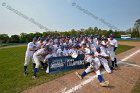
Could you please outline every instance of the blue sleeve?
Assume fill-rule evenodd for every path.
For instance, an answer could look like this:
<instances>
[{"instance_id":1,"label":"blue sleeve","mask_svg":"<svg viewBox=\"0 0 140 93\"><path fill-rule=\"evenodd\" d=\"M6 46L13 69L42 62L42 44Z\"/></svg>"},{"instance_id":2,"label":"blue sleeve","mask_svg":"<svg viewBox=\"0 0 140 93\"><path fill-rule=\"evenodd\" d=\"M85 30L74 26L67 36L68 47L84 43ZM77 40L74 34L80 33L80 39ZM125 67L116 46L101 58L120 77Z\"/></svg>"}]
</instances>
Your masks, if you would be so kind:
<instances>
[{"instance_id":1,"label":"blue sleeve","mask_svg":"<svg viewBox=\"0 0 140 93\"><path fill-rule=\"evenodd\" d=\"M117 47L114 47L114 53L116 51Z\"/></svg>"}]
</instances>

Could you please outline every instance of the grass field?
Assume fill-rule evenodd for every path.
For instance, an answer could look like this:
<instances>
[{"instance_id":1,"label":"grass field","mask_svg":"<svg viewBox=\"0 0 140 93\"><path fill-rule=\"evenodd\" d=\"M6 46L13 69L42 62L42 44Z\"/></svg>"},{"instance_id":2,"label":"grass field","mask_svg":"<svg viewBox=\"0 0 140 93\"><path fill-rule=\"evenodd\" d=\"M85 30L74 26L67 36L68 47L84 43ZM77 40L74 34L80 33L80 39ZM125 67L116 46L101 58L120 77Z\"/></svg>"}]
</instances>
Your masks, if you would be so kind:
<instances>
[{"instance_id":1,"label":"grass field","mask_svg":"<svg viewBox=\"0 0 140 93\"><path fill-rule=\"evenodd\" d=\"M32 64L29 65L27 71L28 69L28 73L29 73L27 77L24 77L23 74L24 55L26 50L26 47L24 46L19 46L21 47L16 47L0 49L0 93L19 93L24 90L43 83L57 78L66 74L71 73L69 72L65 72L54 74L49 75L44 72L46 71L40 70L40 72L38 74L39 78L37 79L32 79L32 75L33 73L32 68ZM130 46L122 45L119 45L119 48L117 50L117 54L128 50L134 47Z\"/></svg>"},{"instance_id":2,"label":"grass field","mask_svg":"<svg viewBox=\"0 0 140 93\"><path fill-rule=\"evenodd\" d=\"M124 42L140 42L140 40L117 40L121 42L121 41Z\"/></svg>"},{"instance_id":3,"label":"grass field","mask_svg":"<svg viewBox=\"0 0 140 93\"><path fill-rule=\"evenodd\" d=\"M140 93L140 75L139 78L137 82L132 91L132 93Z\"/></svg>"}]
</instances>

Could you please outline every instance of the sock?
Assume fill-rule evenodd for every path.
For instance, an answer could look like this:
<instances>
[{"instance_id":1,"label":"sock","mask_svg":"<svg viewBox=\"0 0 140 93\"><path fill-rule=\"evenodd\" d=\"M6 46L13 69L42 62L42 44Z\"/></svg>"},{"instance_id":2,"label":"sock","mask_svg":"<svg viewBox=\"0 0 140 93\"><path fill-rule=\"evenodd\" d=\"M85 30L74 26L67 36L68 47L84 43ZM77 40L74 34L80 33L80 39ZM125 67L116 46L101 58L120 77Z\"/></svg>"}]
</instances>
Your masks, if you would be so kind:
<instances>
[{"instance_id":1,"label":"sock","mask_svg":"<svg viewBox=\"0 0 140 93\"><path fill-rule=\"evenodd\" d=\"M84 71L81 76L83 77L86 76L87 73Z\"/></svg>"},{"instance_id":2,"label":"sock","mask_svg":"<svg viewBox=\"0 0 140 93\"><path fill-rule=\"evenodd\" d=\"M117 65L117 61L116 57L114 61L115 63L115 67L119 66Z\"/></svg>"},{"instance_id":3,"label":"sock","mask_svg":"<svg viewBox=\"0 0 140 93\"><path fill-rule=\"evenodd\" d=\"M43 62L41 62L41 64L44 70L44 66L45 66Z\"/></svg>"},{"instance_id":4,"label":"sock","mask_svg":"<svg viewBox=\"0 0 140 93\"><path fill-rule=\"evenodd\" d=\"M26 73L27 66L24 66L24 73Z\"/></svg>"},{"instance_id":5,"label":"sock","mask_svg":"<svg viewBox=\"0 0 140 93\"><path fill-rule=\"evenodd\" d=\"M100 83L104 81L102 77L102 75L98 75L98 79Z\"/></svg>"},{"instance_id":6,"label":"sock","mask_svg":"<svg viewBox=\"0 0 140 93\"><path fill-rule=\"evenodd\" d=\"M36 65L37 64L33 63L33 71L34 69Z\"/></svg>"},{"instance_id":7,"label":"sock","mask_svg":"<svg viewBox=\"0 0 140 93\"><path fill-rule=\"evenodd\" d=\"M36 76L37 70L37 68L34 68L34 76Z\"/></svg>"},{"instance_id":8,"label":"sock","mask_svg":"<svg viewBox=\"0 0 140 93\"><path fill-rule=\"evenodd\" d=\"M112 67L115 67L115 61L112 61Z\"/></svg>"}]
</instances>

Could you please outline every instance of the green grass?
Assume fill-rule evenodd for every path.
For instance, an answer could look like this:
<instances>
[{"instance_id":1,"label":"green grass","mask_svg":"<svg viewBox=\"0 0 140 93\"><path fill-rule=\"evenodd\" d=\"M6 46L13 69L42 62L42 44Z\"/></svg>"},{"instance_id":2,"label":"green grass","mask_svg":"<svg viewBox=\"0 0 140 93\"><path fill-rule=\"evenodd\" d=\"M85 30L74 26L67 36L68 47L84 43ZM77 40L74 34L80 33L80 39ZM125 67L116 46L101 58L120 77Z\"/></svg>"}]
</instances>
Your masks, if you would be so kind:
<instances>
[{"instance_id":1,"label":"green grass","mask_svg":"<svg viewBox=\"0 0 140 93\"><path fill-rule=\"evenodd\" d=\"M124 52L132 48L134 48L134 46L123 45L119 45L117 49L116 54L118 54L122 52Z\"/></svg>"},{"instance_id":2,"label":"green grass","mask_svg":"<svg viewBox=\"0 0 140 93\"><path fill-rule=\"evenodd\" d=\"M140 75L139 78L132 91L132 93L140 93Z\"/></svg>"},{"instance_id":3,"label":"green grass","mask_svg":"<svg viewBox=\"0 0 140 93\"><path fill-rule=\"evenodd\" d=\"M19 47L14 47L10 48L0 49L0 93L19 93L24 90L27 89L28 89L41 84L57 78L66 74L70 73L72 72L65 72L54 74L49 75L44 72L46 71L40 70L40 72L38 74L39 78L37 79L32 79L32 77L31 77L33 73L32 69L32 65L30 61L30 63L27 70L28 70L28 74L29 73L27 77L24 77L23 74L23 72L24 56L26 48L25 46L21 46ZM128 50L134 47L130 46L122 45L119 45L119 48L117 50L117 54Z\"/></svg>"},{"instance_id":4,"label":"green grass","mask_svg":"<svg viewBox=\"0 0 140 93\"><path fill-rule=\"evenodd\" d=\"M140 40L117 40L120 41L131 42L140 42Z\"/></svg>"}]
</instances>

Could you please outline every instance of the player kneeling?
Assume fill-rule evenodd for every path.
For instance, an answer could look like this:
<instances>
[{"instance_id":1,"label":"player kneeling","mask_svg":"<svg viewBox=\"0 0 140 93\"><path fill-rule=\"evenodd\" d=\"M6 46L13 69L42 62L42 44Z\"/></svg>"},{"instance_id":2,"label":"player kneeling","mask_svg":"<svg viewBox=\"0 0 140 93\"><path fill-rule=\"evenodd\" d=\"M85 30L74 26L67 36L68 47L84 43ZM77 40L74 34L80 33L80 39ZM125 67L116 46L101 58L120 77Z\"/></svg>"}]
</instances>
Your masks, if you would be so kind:
<instances>
[{"instance_id":1,"label":"player kneeling","mask_svg":"<svg viewBox=\"0 0 140 93\"><path fill-rule=\"evenodd\" d=\"M40 49L34 53L33 58L35 65L34 72L34 76L33 74L32 78L36 78L38 76L36 74L40 65L40 61L42 58L43 57L46 55L47 55L47 51L49 47L48 46L44 46L44 48Z\"/></svg>"},{"instance_id":2,"label":"player kneeling","mask_svg":"<svg viewBox=\"0 0 140 93\"><path fill-rule=\"evenodd\" d=\"M46 71L46 73L49 73L49 70L48 59L53 57L57 57L58 56L54 53L53 52L52 48L49 48L48 51L48 53L43 62L48 65Z\"/></svg>"},{"instance_id":3,"label":"player kneeling","mask_svg":"<svg viewBox=\"0 0 140 93\"><path fill-rule=\"evenodd\" d=\"M109 57L103 50L102 52L99 46L97 47L96 48L95 56L99 58L100 61L107 73L111 74L112 72L108 64L108 61L106 61L110 58Z\"/></svg>"},{"instance_id":4,"label":"player kneeling","mask_svg":"<svg viewBox=\"0 0 140 93\"><path fill-rule=\"evenodd\" d=\"M100 69L101 64L100 63L99 59L94 56L94 52L91 52L89 57L87 58L87 62L91 63L90 64L90 66L88 66L88 68L80 75L77 71L76 74L80 79L84 79L82 78L85 77L88 73L93 71L98 75L98 79L100 83L100 84L102 87L106 87L110 84L109 83L108 81L104 81L104 80L101 74Z\"/></svg>"}]
</instances>

